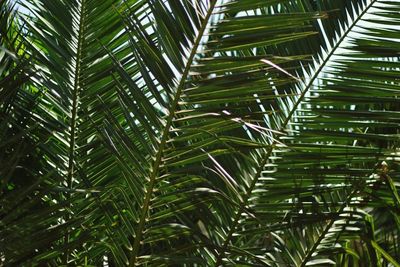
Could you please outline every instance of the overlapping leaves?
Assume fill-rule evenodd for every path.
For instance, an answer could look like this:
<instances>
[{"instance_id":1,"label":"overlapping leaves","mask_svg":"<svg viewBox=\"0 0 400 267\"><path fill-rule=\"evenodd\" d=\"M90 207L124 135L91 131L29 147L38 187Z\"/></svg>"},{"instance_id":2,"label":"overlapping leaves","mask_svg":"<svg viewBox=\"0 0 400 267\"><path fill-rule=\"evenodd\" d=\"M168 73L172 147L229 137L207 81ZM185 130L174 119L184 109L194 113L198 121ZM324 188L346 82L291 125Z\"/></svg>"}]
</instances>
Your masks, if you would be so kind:
<instances>
[{"instance_id":1,"label":"overlapping leaves","mask_svg":"<svg viewBox=\"0 0 400 267\"><path fill-rule=\"evenodd\" d=\"M26 24L26 49L37 71L29 84L44 94L34 103L38 107L32 114L43 121L34 136L44 178L35 188L47 186L34 198L47 204L37 208L36 213L10 220L19 229L27 229L25 236L39 241L30 245L18 244L17 253L4 255L7 263L98 265L184 265L310 266L339 263L374 264L394 263L398 250L394 244L398 237L398 198L395 179L397 174L398 144L397 96L398 84L397 13L399 6L395 1L252 1L129 1L54 1L41 0L24 2L30 13L21 18ZM393 218L397 224L382 229L384 237L378 238L375 231ZM357 36L367 21L375 28ZM8 235L1 240L16 240L21 235ZM350 43L349 53L341 50ZM9 212L10 219L18 213Z\"/></svg>"}]
</instances>

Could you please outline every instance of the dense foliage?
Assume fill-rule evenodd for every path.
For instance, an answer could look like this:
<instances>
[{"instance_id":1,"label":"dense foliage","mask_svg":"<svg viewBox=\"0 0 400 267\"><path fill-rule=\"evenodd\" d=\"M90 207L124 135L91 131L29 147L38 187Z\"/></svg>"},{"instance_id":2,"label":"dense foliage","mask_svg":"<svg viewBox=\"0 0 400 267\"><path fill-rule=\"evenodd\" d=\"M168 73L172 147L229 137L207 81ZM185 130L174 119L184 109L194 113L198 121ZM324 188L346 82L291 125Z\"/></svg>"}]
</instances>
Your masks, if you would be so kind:
<instances>
[{"instance_id":1,"label":"dense foliage","mask_svg":"<svg viewBox=\"0 0 400 267\"><path fill-rule=\"evenodd\" d=\"M400 198L398 193L400 172L400 2L396 0L30 0L19 1L1 0L0 8L0 265L9 266L360 266L400 266Z\"/></svg>"}]
</instances>

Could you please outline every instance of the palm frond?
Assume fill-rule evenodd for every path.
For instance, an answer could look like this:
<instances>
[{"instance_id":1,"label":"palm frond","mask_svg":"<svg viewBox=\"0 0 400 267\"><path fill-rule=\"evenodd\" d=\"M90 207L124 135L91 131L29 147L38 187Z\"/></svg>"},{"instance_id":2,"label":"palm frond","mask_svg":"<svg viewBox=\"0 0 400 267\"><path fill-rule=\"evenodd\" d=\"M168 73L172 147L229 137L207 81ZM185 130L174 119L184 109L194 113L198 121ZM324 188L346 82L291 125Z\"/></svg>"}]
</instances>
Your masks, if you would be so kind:
<instances>
[{"instance_id":1,"label":"palm frond","mask_svg":"<svg viewBox=\"0 0 400 267\"><path fill-rule=\"evenodd\" d=\"M35 158L35 165L26 167L34 181L1 196L8 205L1 224L10 228L1 232L1 241L15 244L0 255L6 264L56 265L163 266L179 265L186 266L304 266L397 264L399 231L398 160L398 54L398 2L385 0L319 1L301 0L240 1L194 0L174 1L108 0L100 2L92 0L28 0L19 3L28 10L10 19L11 9L2 9L0 24L2 36L19 36L10 41L1 39L3 70L0 83L1 108L5 107L1 146L10 147L6 155L11 163L0 168L1 176L13 177L25 154ZM9 125L17 126L17 133L10 134ZM25 229L19 235L12 229Z\"/></svg>"}]
</instances>

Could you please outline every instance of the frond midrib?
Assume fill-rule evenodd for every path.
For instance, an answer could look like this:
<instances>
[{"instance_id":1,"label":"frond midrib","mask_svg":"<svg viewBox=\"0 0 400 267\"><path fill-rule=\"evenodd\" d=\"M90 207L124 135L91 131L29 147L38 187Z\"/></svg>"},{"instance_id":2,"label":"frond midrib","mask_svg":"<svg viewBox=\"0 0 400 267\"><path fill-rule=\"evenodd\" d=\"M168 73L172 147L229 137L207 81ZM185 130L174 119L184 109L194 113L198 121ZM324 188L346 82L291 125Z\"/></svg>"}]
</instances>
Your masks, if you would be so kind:
<instances>
[{"instance_id":1,"label":"frond midrib","mask_svg":"<svg viewBox=\"0 0 400 267\"><path fill-rule=\"evenodd\" d=\"M210 18L218 0L211 0L209 8L203 20L201 27L198 32L192 47L183 72L178 84L173 101L169 110L168 116L166 119L165 126L162 133L160 142L149 177L149 183L146 189L145 196L138 225L136 229L135 237L133 245L132 255L129 266L135 266L145 225L150 205L150 201L156 184L156 180L162 161L162 156L170 133L170 129L178 107L179 100L183 91L191 67L199 46L202 39Z\"/></svg>"},{"instance_id":2,"label":"frond midrib","mask_svg":"<svg viewBox=\"0 0 400 267\"><path fill-rule=\"evenodd\" d=\"M312 256L317 249L318 247L324 239L327 234L334 224L336 220L336 219L344 210L348 205L348 204L351 199L358 191L358 189L351 191L350 193L346 198L339 210L336 212L338 215L330 220L325 227L318 237L318 238L314 243L312 247L307 251L305 256L302 260L299 266L300 267L305 267L306 265L312 257Z\"/></svg>"},{"instance_id":3,"label":"frond midrib","mask_svg":"<svg viewBox=\"0 0 400 267\"><path fill-rule=\"evenodd\" d=\"M80 4L79 17L79 27L76 38L77 38L77 46L75 54L74 78L74 80L71 91L72 95L72 106L70 126L70 132L68 165L67 184L71 190L73 186L73 178L75 161L76 145L76 137L78 128L77 123L78 118L79 100L79 95L81 88L81 82L80 78L81 74L82 50L83 43L84 39L85 11L86 0L82 0Z\"/></svg>"},{"instance_id":4,"label":"frond midrib","mask_svg":"<svg viewBox=\"0 0 400 267\"><path fill-rule=\"evenodd\" d=\"M79 103L79 93L81 84L80 77L81 72L82 50L84 37L83 30L84 32L85 15L84 17L86 0L82 0L80 4L79 13L79 28L76 36L77 40L77 45L74 55L75 63L73 75L73 82L71 90L72 98L71 111L71 115L69 137L68 165L67 172L67 186L69 189L73 189L73 180L75 163L76 145L77 126ZM69 233L65 237L65 242L69 244ZM67 221L71 219L71 215L69 213L66 217ZM68 254L66 254L65 261L68 265ZM69 193L65 196L68 198L72 195Z\"/></svg>"}]
</instances>

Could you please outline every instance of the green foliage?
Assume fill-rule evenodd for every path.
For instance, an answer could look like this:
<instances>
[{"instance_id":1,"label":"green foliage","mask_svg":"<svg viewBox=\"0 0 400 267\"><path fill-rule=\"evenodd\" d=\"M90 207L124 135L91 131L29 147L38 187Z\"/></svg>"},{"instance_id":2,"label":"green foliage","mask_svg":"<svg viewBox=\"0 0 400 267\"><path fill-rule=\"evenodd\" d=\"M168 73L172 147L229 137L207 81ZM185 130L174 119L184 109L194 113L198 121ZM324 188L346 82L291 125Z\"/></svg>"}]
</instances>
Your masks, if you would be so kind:
<instances>
[{"instance_id":1,"label":"green foliage","mask_svg":"<svg viewBox=\"0 0 400 267\"><path fill-rule=\"evenodd\" d=\"M27 0L18 2L19 10L9 1L0 1L0 208L0 263L6 266L329 266L399 266L400 250L399 146L400 46L400 3L395 0L245 0L162 0Z\"/></svg>"}]
</instances>

